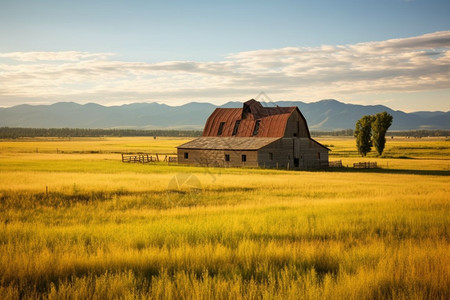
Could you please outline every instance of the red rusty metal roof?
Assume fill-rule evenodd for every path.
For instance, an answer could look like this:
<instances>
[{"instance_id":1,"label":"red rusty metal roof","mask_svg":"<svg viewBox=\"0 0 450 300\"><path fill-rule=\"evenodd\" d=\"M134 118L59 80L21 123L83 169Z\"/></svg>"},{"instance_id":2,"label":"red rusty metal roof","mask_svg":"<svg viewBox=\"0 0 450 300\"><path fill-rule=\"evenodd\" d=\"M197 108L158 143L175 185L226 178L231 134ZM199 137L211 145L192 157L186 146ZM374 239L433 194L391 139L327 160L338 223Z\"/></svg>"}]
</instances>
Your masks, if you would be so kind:
<instances>
[{"instance_id":1,"label":"red rusty metal roof","mask_svg":"<svg viewBox=\"0 0 450 300\"><path fill-rule=\"evenodd\" d=\"M244 103L243 108L217 108L208 119L204 127L203 136L214 136L229 137L233 136L233 130L237 120L240 120L239 128L235 137L283 137L288 120L292 113L297 110L301 117L304 118L297 107L263 107L260 103L253 99ZM253 135L257 119L260 120L258 133ZM224 123L222 130L222 134L218 135L220 123Z\"/></svg>"}]
</instances>

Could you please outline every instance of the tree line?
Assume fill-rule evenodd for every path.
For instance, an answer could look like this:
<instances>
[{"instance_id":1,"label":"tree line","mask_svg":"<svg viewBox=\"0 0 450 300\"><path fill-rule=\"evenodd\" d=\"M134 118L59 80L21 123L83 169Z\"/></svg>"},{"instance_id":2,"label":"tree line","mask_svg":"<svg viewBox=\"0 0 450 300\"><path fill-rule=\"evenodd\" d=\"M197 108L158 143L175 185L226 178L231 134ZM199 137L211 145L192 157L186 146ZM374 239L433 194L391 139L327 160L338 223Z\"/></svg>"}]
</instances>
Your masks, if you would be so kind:
<instances>
[{"instance_id":1,"label":"tree line","mask_svg":"<svg viewBox=\"0 0 450 300\"><path fill-rule=\"evenodd\" d=\"M412 130L410 131L400 131L388 132L389 135L396 136L411 137L415 138L430 137L449 137L450 135L450 130Z\"/></svg>"},{"instance_id":2,"label":"tree line","mask_svg":"<svg viewBox=\"0 0 450 300\"><path fill-rule=\"evenodd\" d=\"M415 138L430 137L450 137L450 130L433 129L435 130L404 130L388 131L385 136L394 136L411 137ZM345 130L323 131L319 131L313 130L310 132L312 137L329 136L343 136L354 137L354 129L343 129Z\"/></svg>"},{"instance_id":3,"label":"tree line","mask_svg":"<svg viewBox=\"0 0 450 300\"><path fill-rule=\"evenodd\" d=\"M95 137L110 136L114 137L127 136L153 136L176 137L194 137L201 136L202 131L196 130L146 130L124 129L88 129L66 128L29 128L7 127L0 127L0 138L6 139L9 138L34 137ZM424 137L446 137L450 136L450 130L409 130L405 131L388 131L385 135L394 136L398 136L419 138ZM344 130L324 131L311 131L311 136L315 137L322 136L354 136L354 129L342 129Z\"/></svg>"},{"instance_id":4,"label":"tree line","mask_svg":"<svg viewBox=\"0 0 450 300\"><path fill-rule=\"evenodd\" d=\"M352 129L344 129L342 130L325 131L321 131L313 130L310 132L311 136L316 136L314 137L323 136L353 136L354 134L354 130Z\"/></svg>"},{"instance_id":5,"label":"tree line","mask_svg":"<svg viewBox=\"0 0 450 300\"><path fill-rule=\"evenodd\" d=\"M11 139L25 137L108 137L145 136L151 136L155 137L159 136L164 137L194 137L201 136L202 131L194 130L149 130L127 129L95 129L73 128L27 128L5 127L0 127L0 138L5 139Z\"/></svg>"}]
</instances>

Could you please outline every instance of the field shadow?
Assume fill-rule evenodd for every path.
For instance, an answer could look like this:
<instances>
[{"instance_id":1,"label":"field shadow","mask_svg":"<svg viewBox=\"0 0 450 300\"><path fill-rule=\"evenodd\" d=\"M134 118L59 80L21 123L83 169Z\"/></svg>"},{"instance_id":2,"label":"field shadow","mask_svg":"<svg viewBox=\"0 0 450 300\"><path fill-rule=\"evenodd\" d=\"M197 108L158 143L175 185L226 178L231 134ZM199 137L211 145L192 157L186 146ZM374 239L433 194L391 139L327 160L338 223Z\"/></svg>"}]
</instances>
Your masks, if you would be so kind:
<instances>
[{"instance_id":1,"label":"field shadow","mask_svg":"<svg viewBox=\"0 0 450 300\"><path fill-rule=\"evenodd\" d=\"M328 172L338 172L361 173L369 173L392 174L396 174L417 175L422 175L445 176L450 176L450 170L419 170L397 169L374 168L366 169L362 169L346 167L340 168L330 168L321 171Z\"/></svg>"}]
</instances>

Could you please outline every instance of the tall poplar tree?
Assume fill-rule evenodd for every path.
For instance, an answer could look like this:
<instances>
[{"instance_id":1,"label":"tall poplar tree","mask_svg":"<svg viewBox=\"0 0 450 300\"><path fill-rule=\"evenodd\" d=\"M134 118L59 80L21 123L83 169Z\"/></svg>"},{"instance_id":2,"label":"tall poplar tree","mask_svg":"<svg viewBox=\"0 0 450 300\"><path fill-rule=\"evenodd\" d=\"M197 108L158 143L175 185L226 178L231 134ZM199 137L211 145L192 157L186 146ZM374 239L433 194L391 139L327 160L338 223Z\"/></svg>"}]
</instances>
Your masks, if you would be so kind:
<instances>
[{"instance_id":1,"label":"tall poplar tree","mask_svg":"<svg viewBox=\"0 0 450 300\"><path fill-rule=\"evenodd\" d=\"M386 141L385 136L388 129L391 126L393 119L392 115L391 115L386 112L376 114L373 118L373 121L371 125L372 133L372 143L376 150L379 156L381 156L384 150Z\"/></svg>"},{"instance_id":2,"label":"tall poplar tree","mask_svg":"<svg viewBox=\"0 0 450 300\"><path fill-rule=\"evenodd\" d=\"M356 139L357 148L359 153L363 156L364 156L368 155L366 154L371 151L372 144L371 133L371 126L374 117L369 115L369 116L366 115L356 122L354 135Z\"/></svg>"}]
</instances>

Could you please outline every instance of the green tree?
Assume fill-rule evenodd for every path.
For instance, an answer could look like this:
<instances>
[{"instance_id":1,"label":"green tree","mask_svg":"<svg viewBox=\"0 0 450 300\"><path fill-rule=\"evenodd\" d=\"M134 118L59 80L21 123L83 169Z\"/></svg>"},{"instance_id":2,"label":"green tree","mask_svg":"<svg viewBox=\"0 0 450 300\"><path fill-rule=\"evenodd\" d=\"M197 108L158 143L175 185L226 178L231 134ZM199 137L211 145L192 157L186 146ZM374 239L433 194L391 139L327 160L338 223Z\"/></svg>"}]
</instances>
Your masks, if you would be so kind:
<instances>
[{"instance_id":1,"label":"green tree","mask_svg":"<svg viewBox=\"0 0 450 300\"><path fill-rule=\"evenodd\" d=\"M371 131L371 127L374 117L369 115L366 115L356 122L354 135L356 139L357 148L359 153L363 156L366 156L367 153L371 151L372 143L371 135L372 135Z\"/></svg>"},{"instance_id":2,"label":"green tree","mask_svg":"<svg viewBox=\"0 0 450 300\"><path fill-rule=\"evenodd\" d=\"M373 121L371 125L372 133L372 142L379 156L381 156L384 150L386 141L385 136L388 129L391 126L393 119L392 115L391 115L386 112L376 114L373 118Z\"/></svg>"}]
</instances>

